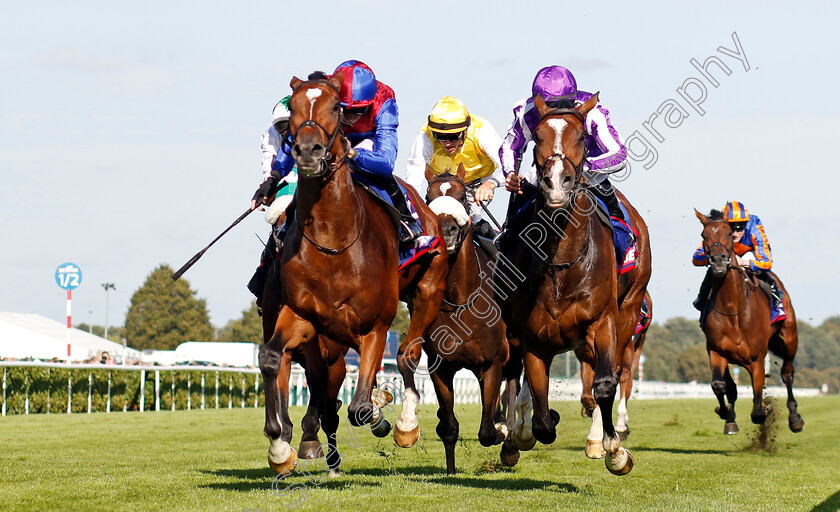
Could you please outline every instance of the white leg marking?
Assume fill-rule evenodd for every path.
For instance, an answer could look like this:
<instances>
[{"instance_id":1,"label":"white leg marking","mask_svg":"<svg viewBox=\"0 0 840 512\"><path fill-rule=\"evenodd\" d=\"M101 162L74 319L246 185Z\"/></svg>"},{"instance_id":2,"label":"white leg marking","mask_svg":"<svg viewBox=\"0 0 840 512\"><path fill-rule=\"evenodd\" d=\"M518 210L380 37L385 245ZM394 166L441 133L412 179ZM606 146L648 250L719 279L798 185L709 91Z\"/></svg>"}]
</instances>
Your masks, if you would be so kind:
<instances>
[{"instance_id":1,"label":"white leg marking","mask_svg":"<svg viewBox=\"0 0 840 512\"><path fill-rule=\"evenodd\" d=\"M291 456L292 450L290 444L279 438L270 440L269 459L272 463L280 465L287 461Z\"/></svg>"},{"instance_id":2,"label":"white leg marking","mask_svg":"<svg viewBox=\"0 0 840 512\"><path fill-rule=\"evenodd\" d=\"M512 431L512 436L524 442L530 441L533 437L532 430L532 397L527 379L525 379L520 392L515 401L515 405L516 417Z\"/></svg>"},{"instance_id":3,"label":"white leg marking","mask_svg":"<svg viewBox=\"0 0 840 512\"><path fill-rule=\"evenodd\" d=\"M404 392L404 398L402 411L396 422L396 428L404 432L409 432L418 427L419 423L416 415L416 411L420 400L419 394L414 390L406 388Z\"/></svg>"},{"instance_id":4,"label":"white leg marking","mask_svg":"<svg viewBox=\"0 0 840 512\"><path fill-rule=\"evenodd\" d=\"M603 437L603 427L600 407L596 406L592 414L592 422L590 430L587 436L587 440L594 441L600 441Z\"/></svg>"},{"instance_id":5,"label":"white leg marking","mask_svg":"<svg viewBox=\"0 0 840 512\"><path fill-rule=\"evenodd\" d=\"M617 420L615 430L618 432L627 432L628 426L629 416L625 398L621 398L618 405L617 412Z\"/></svg>"}]
</instances>

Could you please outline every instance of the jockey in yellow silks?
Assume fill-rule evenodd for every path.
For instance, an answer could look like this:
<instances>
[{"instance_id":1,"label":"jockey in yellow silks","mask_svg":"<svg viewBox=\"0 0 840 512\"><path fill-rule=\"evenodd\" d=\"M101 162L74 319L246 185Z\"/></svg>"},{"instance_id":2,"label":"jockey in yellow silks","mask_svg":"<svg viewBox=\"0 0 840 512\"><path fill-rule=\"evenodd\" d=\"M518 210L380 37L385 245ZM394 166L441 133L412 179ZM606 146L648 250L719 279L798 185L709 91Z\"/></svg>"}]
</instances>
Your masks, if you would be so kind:
<instances>
[{"instance_id":1,"label":"jockey in yellow silks","mask_svg":"<svg viewBox=\"0 0 840 512\"><path fill-rule=\"evenodd\" d=\"M450 96L442 98L434 105L426 123L420 129L408 156L406 181L423 195L427 187L425 176L426 166L430 167L433 174L438 175L448 170L453 174L457 172L459 164L463 164L466 173L464 179L473 195L470 211L474 233L490 238L497 234L489 223L481 217L481 209L477 202L490 202L494 195L494 189L504 182L499 155L502 140L490 123L482 117L470 114L462 101Z\"/></svg>"}]
</instances>

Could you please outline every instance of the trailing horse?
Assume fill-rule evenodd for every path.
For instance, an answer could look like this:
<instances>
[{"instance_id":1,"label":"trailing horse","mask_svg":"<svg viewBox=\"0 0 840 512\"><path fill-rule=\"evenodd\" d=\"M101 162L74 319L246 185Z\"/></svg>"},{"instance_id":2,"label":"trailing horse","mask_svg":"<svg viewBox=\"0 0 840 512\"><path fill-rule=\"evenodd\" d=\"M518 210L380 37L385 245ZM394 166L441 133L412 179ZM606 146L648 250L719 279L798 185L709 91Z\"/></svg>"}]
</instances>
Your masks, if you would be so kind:
<instances>
[{"instance_id":1,"label":"trailing horse","mask_svg":"<svg viewBox=\"0 0 840 512\"><path fill-rule=\"evenodd\" d=\"M719 402L715 412L725 421L724 434L738 433L734 407L738 391L727 365L731 363L744 367L751 375L754 398L751 419L756 424L763 424L770 412L770 408L762 404L762 394L765 383L764 361L768 350L782 359L781 377L787 388L787 406L789 410L789 429L796 433L804 428L804 421L798 413L793 393L794 370L793 361L798 347L798 337L795 315L788 293L779 279L774 276L778 285L784 292L784 303L787 319L770 325L770 304L768 298L760 289L756 277L739 265L733 247L732 230L727 220L728 204L721 216L706 216L695 210L696 215L703 225L703 247L709 258L712 291L705 319L701 326L706 337L712 375L712 388Z\"/></svg>"},{"instance_id":2,"label":"trailing horse","mask_svg":"<svg viewBox=\"0 0 840 512\"><path fill-rule=\"evenodd\" d=\"M346 142L340 130L341 109L338 88L343 77L338 73L329 80L291 81L293 93L289 102L291 146L299 177L292 220L284 242L279 276L283 297L272 335L260 353L260 367L265 381L266 409L265 433L270 438L269 463L276 472L288 471L294 463L292 450L283 434L280 417L287 414L288 402L279 396L286 391L278 383L281 367L288 352L301 348L306 352L306 363L330 360L320 349L328 340L356 349L360 355L359 381L348 409L349 422L354 426L380 422L380 408L371 402L371 393L384 351L388 329L396 313L400 294L407 301L411 315L408 335L411 340L422 335L437 314L443 294L447 270L446 253L434 248L419 256L398 275L397 231L393 218L366 191L354 184L346 157ZM414 190L407 186L415 207L428 235L440 236L437 217L421 201ZM327 453L327 461L338 459Z\"/></svg>"},{"instance_id":3,"label":"trailing horse","mask_svg":"<svg viewBox=\"0 0 840 512\"><path fill-rule=\"evenodd\" d=\"M636 242L638 250L635 269L618 276L612 232L594 213L597 203L581 182L585 153L585 117L597 102L597 95L575 109L550 109L539 95L534 101L541 118L535 132L534 162L537 169L539 188L531 214L519 223L529 223L527 227L511 226L511 236L520 235L510 246L510 265L525 274L525 282L511 290L504 308L504 319L512 336L519 338L523 350L526 380L515 405L519 416L513 430L513 438L522 449L530 448L537 440L548 445L554 441L559 415L548 408L548 369L555 354L573 350L579 359L591 365L595 371L593 394L598 406L592 428L601 428L607 468L615 474L622 475L632 470L633 458L629 451L622 447L612 421L612 408L621 372L622 357L631 339L650 275L650 250L647 228L636 210L620 196L638 233ZM533 420L529 415L533 403Z\"/></svg>"},{"instance_id":4,"label":"trailing horse","mask_svg":"<svg viewBox=\"0 0 840 512\"><path fill-rule=\"evenodd\" d=\"M465 172L462 164L455 175L445 173L434 177L427 167L426 178L429 184L426 200L430 207L438 216L449 256L449 270L445 295L438 316L428 329L423 345L429 359L430 374L439 402L437 434L444 444L448 474L455 474L455 447L459 433L459 424L454 412L454 398L453 379L456 372L464 368L473 372L481 386L482 412L478 438L483 447L503 443L513 422L513 409L509 409L510 417L505 429L498 429L494 423L500 392L500 384L503 378L512 386L522 372L521 355L517 350L511 351L506 336L499 308L493 297L491 258L474 242L467 187L463 180ZM519 451L509 442L502 456L504 462L515 464Z\"/></svg>"}]
</instances>

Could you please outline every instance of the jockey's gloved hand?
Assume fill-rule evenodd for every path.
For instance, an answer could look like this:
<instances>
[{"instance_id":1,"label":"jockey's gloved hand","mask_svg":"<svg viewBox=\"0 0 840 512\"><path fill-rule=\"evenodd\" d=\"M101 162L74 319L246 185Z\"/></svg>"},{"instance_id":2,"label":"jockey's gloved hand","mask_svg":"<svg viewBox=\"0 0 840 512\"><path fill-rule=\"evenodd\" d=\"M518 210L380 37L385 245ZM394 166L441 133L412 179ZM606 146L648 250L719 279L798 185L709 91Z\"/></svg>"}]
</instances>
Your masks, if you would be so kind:
<instances>
[{"instance_id":1,"label":"jockey's gloved hand","mask_svg":"<svg viewBox=\"0 0 840 512\"><path fill-rule=\"evenodd\" d=\"M270 204L279 189L278 180L276 176L272 175L263 182L257 190L252 198L252 208L264 204Z\"/></svg>"}]
</instances>

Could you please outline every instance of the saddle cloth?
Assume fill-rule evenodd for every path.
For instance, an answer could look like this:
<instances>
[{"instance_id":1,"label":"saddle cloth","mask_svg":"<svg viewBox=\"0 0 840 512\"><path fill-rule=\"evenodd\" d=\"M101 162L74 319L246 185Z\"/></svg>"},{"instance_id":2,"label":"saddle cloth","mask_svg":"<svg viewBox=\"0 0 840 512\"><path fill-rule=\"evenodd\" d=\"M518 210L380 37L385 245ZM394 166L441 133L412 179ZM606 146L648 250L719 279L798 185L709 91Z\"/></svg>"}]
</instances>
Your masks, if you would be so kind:
<instances>
[{"instance_id":1,"label":"saddle cloth","mask_svg":"<svg viewBox=\"0 0 840 512\"><path fill-rule=\"evenodd\" d=\"M639 233L629 224L629 215L624 205L619 203L624 219L620 219L614 216L609 216L609 226L612 230L616 256L617 274L621 275L635 268L635 264L637 252L635 240ZM599 208L599 217L606 226L607 224L605 220L608 214L608 210L605 204L598 198L593 195L597 200Z\"/></svg>"}]
</instances>

